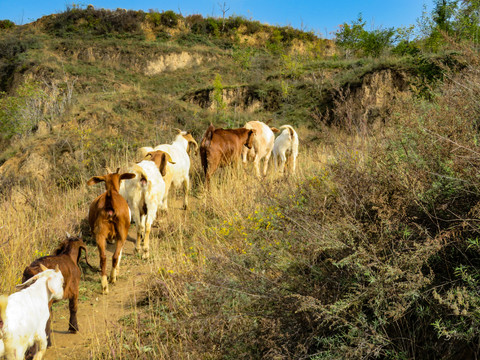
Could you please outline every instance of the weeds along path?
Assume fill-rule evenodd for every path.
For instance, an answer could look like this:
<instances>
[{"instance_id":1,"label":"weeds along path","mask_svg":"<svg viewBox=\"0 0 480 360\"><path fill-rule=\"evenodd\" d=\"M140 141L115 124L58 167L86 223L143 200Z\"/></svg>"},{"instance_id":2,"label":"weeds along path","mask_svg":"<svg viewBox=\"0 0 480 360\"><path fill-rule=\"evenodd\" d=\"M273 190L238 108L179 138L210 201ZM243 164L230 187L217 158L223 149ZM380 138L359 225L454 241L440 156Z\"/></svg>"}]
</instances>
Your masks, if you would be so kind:
<instances>
[{"instance_id":1,"label":"weeds along path","mask_svg":"<svg viewBox=\"0 0 480 360\"><path fill-rule=\"evenodd\" d=\"M80 283L80 295L78 309L78 320L80 331L76 334L67 333L69 316L68 301L63 301L54 305L52 328L52 346L47 351L44 358L48 360L67 359L88 359L93 357L92 348L102 348L102 344L106 344L108 336L113 336L113 332L118 325L118 321L123 317L135 311L136 304L143 297L147 275L151 273L150 263L137 257L134 253L136 234L136 226L131 225L128 238L124 248L120 268L120 274L115 285L109 284L109 295L101 295L100 274L91 270L83 271L84 274ZM91 241L88 247L89 253L89 262L95 267L99 266L98 251ZM110 269L114 245L109 244L107 250L107 269Z\"/></svg>"}]
</instances>

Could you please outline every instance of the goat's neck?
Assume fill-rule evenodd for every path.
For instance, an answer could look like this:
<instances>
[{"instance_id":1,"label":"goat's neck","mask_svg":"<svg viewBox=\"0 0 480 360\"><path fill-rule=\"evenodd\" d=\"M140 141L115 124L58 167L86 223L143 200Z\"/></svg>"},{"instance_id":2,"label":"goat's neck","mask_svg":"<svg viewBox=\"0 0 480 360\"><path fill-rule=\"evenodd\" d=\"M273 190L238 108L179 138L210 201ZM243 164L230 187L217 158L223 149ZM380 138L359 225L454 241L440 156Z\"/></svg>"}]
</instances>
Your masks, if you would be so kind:
<instances>
[{"instance_id":1,"label":"goat's neck","mask_svg":"<svg viewBox=\"0 0 480 360\"><path fill-rule=\"evenodd\" d=\"M177 136L174 141L173 140L172 146L182 149L186 151L188 146L188 141L181 135L177 135Z\"/></svg>"},{"instance_id":2,"label":"goat's neck","mask_svg":"<svg viewBox=\"0 0 480 360\"><path fill-rule=\"evenodd\" d=\"M80 252L80 248L76 247L75 248L71 248L68 254L69 258L70 257L74 264L76 264L78 267L78 263Z\"/></svg>"},{"instance_id":3,"label":"goat's neck","mask_svg":"<svg viewBox=\"0 0 480 360\"><path fill-rule=\"evenodd\" d=\"M47 303L52 299L53 295L48 288L47 283L48 277L42 277L37 279L34 283L25 289L21 291L27 294L31 294L31 298L39 302Z\"/></svg>"}]
</instances>

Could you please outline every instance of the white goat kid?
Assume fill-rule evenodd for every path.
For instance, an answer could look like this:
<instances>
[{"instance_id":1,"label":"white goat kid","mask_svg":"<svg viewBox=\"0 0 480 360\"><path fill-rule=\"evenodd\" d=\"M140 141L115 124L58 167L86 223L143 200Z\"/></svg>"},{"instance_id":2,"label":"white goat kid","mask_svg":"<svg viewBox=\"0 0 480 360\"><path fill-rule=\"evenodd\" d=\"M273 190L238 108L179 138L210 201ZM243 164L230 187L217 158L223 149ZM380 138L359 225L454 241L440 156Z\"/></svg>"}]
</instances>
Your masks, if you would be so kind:
<instances>
[{"instance_id":1,"label":"white goat kid","mask_svg":"<svg viewBox=\"0 0 480 360\"><path fill-rule=\"evenodd\" d=\"M6 356L7 360L14 359L24 359L26 350L36 343L38 346L38 350L34 357L34 360L42 359L47 347L47 336L45 331L46 325L50 315L48 303L52 300L61 300L63 296L63 276L57 265L55 270L46 268L41 264L43 271L17 287L23 289L8 296L0 296L0 337L3 341L3 346L0 346L0 356Z\"/></svg>"},{"instance_id":2,"label":"white goat kid","mask_svg":"<svg viewBox=\"0 0 480 360\"><path fill-rule=\"evenodd\" d=\"M287 167L290 170L291 174L295 174L296 166L296 161L298 154L299 139L297 134L293 127L289 125L284 125L279 128L284 129L279 136L275 139L273 151L273 155L275 167L276 171L279 171L282 175Z\"/></svg>"},{"instance_id":3,"label":"white goat kid","mask_svg":"<svg viewBox=\"0 0 480 360\"><path fill-rule=\"evenodd\" d=\"M159 159L158 163L148 160L144 160L132 166L128 171L137 175L135 178L123 181L120 185L120 193L126 200L131 211L133 219L137 227L136 251L142 254L143 259L149 258L149 236L151 231L151 227L157 215L157 210L162 204L162 200L165 193L165 183L161 175L165 173L166 163L172 160L168 154L163 153L163 161Z\"/></svg>"}]
</instances>

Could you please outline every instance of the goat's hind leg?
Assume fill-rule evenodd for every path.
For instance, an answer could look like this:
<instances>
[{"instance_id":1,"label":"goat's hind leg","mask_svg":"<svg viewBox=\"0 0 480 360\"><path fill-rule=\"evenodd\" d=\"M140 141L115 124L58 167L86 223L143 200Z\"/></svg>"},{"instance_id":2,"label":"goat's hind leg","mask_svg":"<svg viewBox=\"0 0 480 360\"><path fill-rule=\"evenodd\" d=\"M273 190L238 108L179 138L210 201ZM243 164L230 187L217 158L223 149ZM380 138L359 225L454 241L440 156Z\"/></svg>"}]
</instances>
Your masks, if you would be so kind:
<instances>
[{"instance_id":1,"label":"goat's hind leg","mask_svg":"<svg viewBox=\"0 0 480 360\"><path fill-rule=\"evenodd\" d=\"M188 176L185 180L184 178L183 186L184 190L184 200L183 209L186 210L188 206L188 197L190 185Z\"/></svg>"},{"instance_id":2,"label":"goat's hind leg","mask_svg":"<svg viewBox=\"0 0 480 360\"><path fill-rule=\"evenodd\" d=\"M47 347L47 341L46 337L42 337L44 338L37 338L35 342L37 345L38 343L38 350L34 357L33 356L33 360L41 360L43 357L46 351ZM23 360L23 355L22 358Z\"/></svg>"},{"instance_id":3,"label":"goat's hind leg","mask_svg":"<svg viewBox=\"0 0 480 360\"><path fill-rule=\"evenodd\" d=\"M101 277L102 293L104 294L108 294L108 284L106 272L106 256L105 252L106 244L106 237L104 236L97 236L96 238L98 250L99 250L100 263L101 273Z\"/></svg>"},{"instance_id":4,"label":"goat's hind leg","mask_svg":"<svg viewBox=\"0 0 480 360\"><path fill-rule=\"evenodd\" d=\"M112 258L112 266L110 278L110 283L115 283L117 279L117 276L119 272L119 267L122 255L123 249L124 244L126 239L126 234L123 238L121 234L120 236L117 237L116 247L115 252Z\"/></svg>"},{"instance_id":5,"label":"goat's hind leg","mask_svg":"<svg viewBox=\"0 0 480 360\"><path fill-rule=\"evenodd\" d=\"M69 299L69 308L70 314L69 327L68 331L71 333L76 333L78 330L77 314L78 304L78 294L75 294L73 298Z\"/></svg>"}]
</instances>

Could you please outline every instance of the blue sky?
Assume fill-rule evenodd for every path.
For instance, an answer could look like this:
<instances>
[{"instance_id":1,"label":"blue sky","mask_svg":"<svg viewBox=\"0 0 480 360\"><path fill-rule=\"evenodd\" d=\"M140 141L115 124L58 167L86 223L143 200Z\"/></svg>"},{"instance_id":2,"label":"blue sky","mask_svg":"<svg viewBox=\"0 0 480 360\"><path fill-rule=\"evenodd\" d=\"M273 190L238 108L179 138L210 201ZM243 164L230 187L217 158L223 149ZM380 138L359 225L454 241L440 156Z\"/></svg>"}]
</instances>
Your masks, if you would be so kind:
<instances>
[{"instance_id":1,"label":"blue sky","mask_svg":"<svg viewBox=\"0 0 480 360\"><path fill-rule=\"evenodd\" d=\"M184 15L199 14L206 16L221 16L221 5L225 3L229 10L225 16L242 15L247 18L274 25L288 25L306 30L312 31L323 37L331 37L331 33L337 29L339 24L353 21L360 12L370 28L398 27L416 25L417 19L421 16L424 4L431 10L433 0L310 0L306 1L278 0L227 0L223 1L209 0L175 0L169 1L139 0L135 1L117 0L91 0L87 2L59 0L0 0L0 19L8 19L18 24L23 24L31 22L42 16L64 11L68 5L74 3L84 7L90 3L98 8L114 9L121 8L146 11L150 9L159 10L173 10Z\"/></svg>"}]
</instances>

